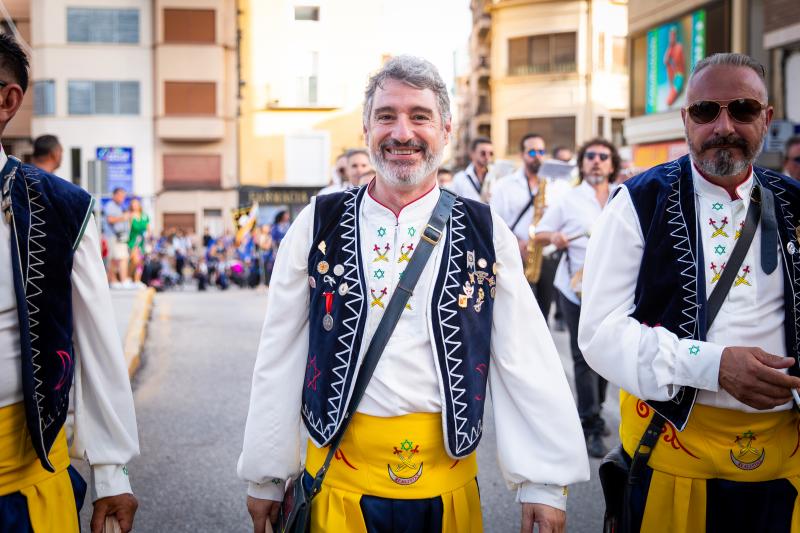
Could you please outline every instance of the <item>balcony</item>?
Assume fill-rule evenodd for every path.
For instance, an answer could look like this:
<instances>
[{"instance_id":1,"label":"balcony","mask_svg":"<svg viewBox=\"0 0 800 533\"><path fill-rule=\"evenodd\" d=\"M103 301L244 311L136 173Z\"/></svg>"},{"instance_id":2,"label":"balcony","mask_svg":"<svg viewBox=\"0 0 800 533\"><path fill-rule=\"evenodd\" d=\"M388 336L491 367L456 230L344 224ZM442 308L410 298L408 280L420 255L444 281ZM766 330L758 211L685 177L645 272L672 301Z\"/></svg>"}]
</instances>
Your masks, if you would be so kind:
<instances>
[{"instance_id":1,"label":"balcony","mask_svg":"<svg viewBox=\"0 0 800 533\"><path fill-rule=\"evenodd\" d=\"M475 26L477 30L478 35L480 39L484 39L488 34L491 28L491 15L487 13L484 13L479 16L475 22Z\"/></svg>"},{"instance_id":2,"label":"balcony","mask_svg":"<svg viewBox=\"0 0 800 533\"><path fill-rule=\"evenodd\" d=\"M186 117L176 116L163 116L156 119L156 134L159 139L166 141L199 141L203 142L220 141L224 139L225 135L225 123L223 118L212 116L204 117L190 116Z\"/></svg>"}]
</instances>

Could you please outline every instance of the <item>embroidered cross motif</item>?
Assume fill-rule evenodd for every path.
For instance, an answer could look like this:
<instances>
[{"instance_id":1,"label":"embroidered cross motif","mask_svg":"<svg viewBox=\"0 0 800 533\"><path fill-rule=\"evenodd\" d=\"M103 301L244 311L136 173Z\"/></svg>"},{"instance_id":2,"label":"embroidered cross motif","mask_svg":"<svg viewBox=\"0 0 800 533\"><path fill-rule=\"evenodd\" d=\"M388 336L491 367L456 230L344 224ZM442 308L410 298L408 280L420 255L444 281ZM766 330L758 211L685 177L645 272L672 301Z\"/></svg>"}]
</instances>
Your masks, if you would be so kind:
<instances>
[{"instance_id":1,"label":"embroidered cross motif","mask_svg":"<svg viewBox=\"0 0 800 533\"><path fill-rule=\"evenodd\" d=\"M384 237L386 235L387 231L385 227L379 227L377 231L377 235L380 237Z\"/></svg>"},{"instance_id":2,"label":"embroidered cross motif","mask_svg":"<svg viewBox=\"0 0 800 533\"><path fill-rule=\"evenodd\" d=\"M411 254L413 251L413 243L406 246L401 244L400 256L398 259L398 263L409 262Z\"/></svg>"},{"instance_id":3,"label":"embroidered cross motif","mask_svg":"<svg viewBox=\"0 0 800 533\"><path fill-rule=\"evenodd\" d=\"M689 354L692 356L696 356L698 355L700 351L700 347L697 345L692 345L689 349Z\"/></svg>"},{"instance_id":4,"label":"embroidered cross motif","mask_svg":"<svg viewBox=\"0 0 800 533\"><path fill-rule=\"evenodd\" d=\"M381 252L381 248L376 244L372 250L378 255L373 260L373 262L378 262L382 261L387 262L389 261L387 256L389 251L390 251L390 247L388 243L386 243L383 249L383 252Z\"/></svg>"},{"instance_id":5,"label":"embroidered cross motif","mask_svg":"<svg viewBox=\"0 0 800 533\"><path fill-rule=\"evenodd\" d=\"M381 269L376 269L374 273L374 277L377 279L383 279L385 274L385 272Z\"/></svg>"},{"instance_id":6,"label":"embroidered cross motif","mask_svg":"<svg viewBox=\"0 0 800 533\"><path fill-rule=\"evenodd\" d=\"M372 301L369 307L373 307L377 306L383 309L385 305L382 300L386 295L388 291L385 286L376 297L376 292L374 289L370 289L372 297Z\"/></svg>"},{"instance_id":7,"label":"embroidered cross motif","mask_svg":"<svg viewBox=\"0 0 800 533\"><path fill-rule=\"evenodd\" d=\"M716 238L714 237L720 236L729 237L727 233L724 230L727 225L729 221L726 216L721 220L721 224L718 228L717 223L713 218L709 218L709 224L716 230L712 233L711 238Z\"/></svg>"},{"instance_id":8,"label":"embroidered cross motif","mask_svg":"<svg viewBox=\"0 0 800 533\"><path fill-rule=\"evenodd\" d=\"M746 279L751 270L750 269L749 264L742 269L742 275L738 276L735 281L734 286L744 285L751 286L751 283Z\"/></svg>"},{"instance_id":9,"label":"embroidered cross motif","mask_svg":"<svg viewBox=\"0 0 800 533\"><path fill-rule=\"evenodd\" d=\"M416 229L413 227L409 227L408 230L408 234L410 237L414 237L416 233Z\"/></svg>"},{"instance_id":10,"label":"embroidered cross motif","mask_svg":"<svg viewBox=\"0 0 800 533\"><path fill-rule=\"evenodd\" d=\"M737 240L741 236L745 222L746 221L742 221L739 225L739 229L736 230L734 239Z\"/></svg>"},{"instance_id":11,"label":"embroidered cross motif","mask_svg":"<svg viewBox=\"0 0 800 533\"><path fill-rule=\"evenodd\" d=\"M714 275L712 278L711 283L716 283L720 278L723 271L725 267L725 263L718 267L712 261L710 267L710 268Z\"/></svg>"},{"instance_id":12,"label":"embroidered cross motif","mask_svg":"<svg viewBox=\"0 0 800 533\"><path fill-rule=\"evenodd\" d=\"M321 374L316 364L316 355L310 359L310 360L307 366L306 377L307 381L305 386L315 391L317 390L317 381Z\"/></svg>"},{"instance_id":13,"label":"embroidered cross motif","mask_svg":"<svg viewBox=\"0 0 800 533\"><path fill-rule=\"evenodd\" d=\"M716 202L712 204L712 209L715 211L719 211L723 209L723 204L719 203L720 202Z\"/></svg>"},{"instance_id":14,"label":"embroidered cross motif","mask_svg":"<svg viewBox=\"0 0 800 533\"><path fill-rule=\"evenodd\" d=\"M717 255L723 255L726 251L726 246L722 245L718 245L714 247L714 250Z\"/></svg>"}]
</instances>

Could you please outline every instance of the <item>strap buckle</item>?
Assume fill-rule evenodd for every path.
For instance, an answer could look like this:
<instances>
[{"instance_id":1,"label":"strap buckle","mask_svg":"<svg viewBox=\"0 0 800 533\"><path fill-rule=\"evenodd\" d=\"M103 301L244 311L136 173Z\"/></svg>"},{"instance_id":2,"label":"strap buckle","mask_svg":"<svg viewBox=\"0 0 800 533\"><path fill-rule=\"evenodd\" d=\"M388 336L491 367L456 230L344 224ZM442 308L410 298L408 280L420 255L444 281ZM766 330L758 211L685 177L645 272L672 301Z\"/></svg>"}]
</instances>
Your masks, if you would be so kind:
<instances>
[{"instance_id":1,"label":"strap buckle","mask_svg":"<svg viewBox=\"0 0 800 533\"><path fill-rule=\"evenodd\" d=\"M441 239L443 232L429 224L428 224L422 234L422 238L427 242L435 246ZM434 234L430 236L429 232Z\"/></svg>"}]
</instances>

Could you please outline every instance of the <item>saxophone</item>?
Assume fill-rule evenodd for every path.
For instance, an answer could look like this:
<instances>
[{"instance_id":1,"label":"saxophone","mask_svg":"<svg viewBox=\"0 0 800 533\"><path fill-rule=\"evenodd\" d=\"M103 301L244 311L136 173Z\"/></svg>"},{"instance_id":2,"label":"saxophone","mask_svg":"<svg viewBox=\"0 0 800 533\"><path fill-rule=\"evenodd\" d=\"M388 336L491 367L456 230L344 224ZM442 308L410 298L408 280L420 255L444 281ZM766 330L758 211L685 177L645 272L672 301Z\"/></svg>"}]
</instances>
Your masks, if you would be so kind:
<instances>
[{"instance_id":1,"label":"saxophone","mask_svg":"<svg viewBox=\"0 0 800 533\"><path fill-rule=\"evenodd\" d=\"M534 241L536 225L538 224L544 214L546 198L546 185L547 183L545 178L539 178L538 190L533 203L533 214L531 223L529 227L529 240L527 246L527 254L525 259L524 272L525 276L529 283L536 283L540 280L544 245L537 245Z\"/></svg>"}]
</instances>

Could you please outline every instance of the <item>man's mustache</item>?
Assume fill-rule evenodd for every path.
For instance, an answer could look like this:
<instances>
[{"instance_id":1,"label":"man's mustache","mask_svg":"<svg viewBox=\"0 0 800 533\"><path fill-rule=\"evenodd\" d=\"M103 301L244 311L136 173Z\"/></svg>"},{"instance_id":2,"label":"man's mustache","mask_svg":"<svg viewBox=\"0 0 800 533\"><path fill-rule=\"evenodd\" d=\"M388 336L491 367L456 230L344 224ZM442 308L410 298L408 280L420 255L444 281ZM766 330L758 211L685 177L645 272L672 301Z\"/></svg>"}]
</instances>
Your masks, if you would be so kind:
<instances>
[{"instance_id":1,"label":"man's mustache","mask_svg":"<svg viewBox=\"0 0 800 533\"><path fill-rule=\"evenodd\" d=\"M706 140L701 146L701 152L712 148L729 147L736 147L742 149L745 153L749 153L749 146L746 140L735 134L733 134L726 136L719 136Z\"/></svg>"},{"instance_id":2,"label":"man's mustache","mask_svg":"<svg viewBox=\"0 0 800 533\"><path fill-rule=\"evenodd\" d=\"M418 148L422 150L427 152L428 148L428 144L423 141L419 141L412 139L405 142L401 142L395 139L388 139L380 144L380 149L383 150L390 147L399 148Z\"/></svg>"}]
</instances>

